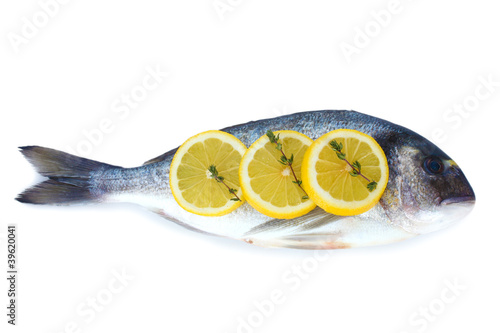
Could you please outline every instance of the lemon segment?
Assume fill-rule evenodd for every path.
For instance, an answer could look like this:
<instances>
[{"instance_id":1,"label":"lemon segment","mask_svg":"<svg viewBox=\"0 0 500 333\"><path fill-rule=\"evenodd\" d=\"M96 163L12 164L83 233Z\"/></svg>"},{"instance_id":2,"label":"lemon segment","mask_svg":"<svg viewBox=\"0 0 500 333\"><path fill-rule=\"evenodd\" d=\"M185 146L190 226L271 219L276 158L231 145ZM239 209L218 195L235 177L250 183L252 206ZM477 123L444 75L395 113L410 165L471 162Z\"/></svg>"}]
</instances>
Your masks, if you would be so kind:
<instances>
[{"instance_id":1,"label":"lemon segment","mask_svg":"<svg viewBox=\"0 0 500 333\"><path fill-rule=\"evenodd\" d=\"M279 162L282 156L275 143L271 143L267 135L264 135L252 144L243 157L239 170L240 181L244 195L248 203L258 211L273 218L288 219L304 215L316 206L311 199L303 199L306 194L295 182L294 172L299 181L302 176L302 161L307 148L312 144L312 140L299 132L291 131L275 131L275 136L279 135L279 141L282 145L282 149L288 159L293 155L292 168Z\"/></svg>"},{"instance_id":2,"label":"lemon segment","mask_svg":"<svg viewBox=\"0 0 500 333\"><path fill-rule=\"evenodd\" d=\"M192 213L205 216L219 216L229 213L241 205L243 201L232 201L235 195L230 193L227 187L213 178L212 174L209 170L210 166L214 165L225 183L231 188L236 190L236 195L244 201L239 181L238 170L241 159L246 150L245 145L235 137L228 133L214 130L204 132L193 136L180 146L175 154L170 167L169 176L169 183L174 198L181 207Z\"/></svg>"},{"instance_id":3,"label":"lemon segment","mask_svg":"<svg viewBox=\"0 0 500 333\"><path fill-rule=\"evenodd\" d=\"M378 202L384 191L388 182L389 172L386 156L379 144L371 137L361 132L347 129L338 129L325 134L319 138L310 146L305 154L302 166L303 184L310 198L319 206L329 213L346 216L360 214L369 210ZM329 144L334 140L343 145L343 152L350 163L357 161L361 164L361 173L369 179L377 182L377 186L371 193L367 187L368 181L360 175L353 177L349 172L353 170L345 161L340 159Z\"/></svg>"}]
</instances>

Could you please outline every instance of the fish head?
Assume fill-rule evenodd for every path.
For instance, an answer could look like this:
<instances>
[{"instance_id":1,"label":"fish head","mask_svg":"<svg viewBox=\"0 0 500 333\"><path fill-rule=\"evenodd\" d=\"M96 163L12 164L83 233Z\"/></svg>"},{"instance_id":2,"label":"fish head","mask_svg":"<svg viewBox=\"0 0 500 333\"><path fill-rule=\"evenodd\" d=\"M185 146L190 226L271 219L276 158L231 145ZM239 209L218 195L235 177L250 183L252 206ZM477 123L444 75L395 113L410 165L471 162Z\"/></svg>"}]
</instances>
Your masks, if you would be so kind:
<instances>
[{"instance_id":1,"label":"fish head","mask_svg":"<svg viewBox=\"0 0 500 333\"><path fill-rule=\"evenodd\" d=\"M392 206L396 215L391 218L394 224L399 224L407 231L418 234L426 233L442 229L461 219L471 211L475 203L474 191L459 166L445 153L430 141L413 132L404 136L404 141L392 146L389 161L391 175L387 189L387 194L383 197L387 206Z\"/></svg>"}]
</instances>

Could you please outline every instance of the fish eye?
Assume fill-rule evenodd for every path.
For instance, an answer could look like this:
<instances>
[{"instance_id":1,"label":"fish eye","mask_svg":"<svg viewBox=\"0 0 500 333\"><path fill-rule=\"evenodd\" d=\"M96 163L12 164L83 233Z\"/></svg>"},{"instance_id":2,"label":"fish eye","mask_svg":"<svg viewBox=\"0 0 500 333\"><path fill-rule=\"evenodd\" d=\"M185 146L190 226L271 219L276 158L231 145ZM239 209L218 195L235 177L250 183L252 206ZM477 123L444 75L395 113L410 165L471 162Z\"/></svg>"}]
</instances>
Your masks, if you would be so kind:
<instances>
[{"instance_id":1,"label":"fish eye","mask_svg":"<svg viewBox=\"0 0 500 333\"><path fill-rule=\"evenodd\" d=\"M444 171L444 164L440 158L435 156L430 156L425 159L423 165L424 169L427 173L435 175L440 174Z\"/></svg>"}]
</instances>

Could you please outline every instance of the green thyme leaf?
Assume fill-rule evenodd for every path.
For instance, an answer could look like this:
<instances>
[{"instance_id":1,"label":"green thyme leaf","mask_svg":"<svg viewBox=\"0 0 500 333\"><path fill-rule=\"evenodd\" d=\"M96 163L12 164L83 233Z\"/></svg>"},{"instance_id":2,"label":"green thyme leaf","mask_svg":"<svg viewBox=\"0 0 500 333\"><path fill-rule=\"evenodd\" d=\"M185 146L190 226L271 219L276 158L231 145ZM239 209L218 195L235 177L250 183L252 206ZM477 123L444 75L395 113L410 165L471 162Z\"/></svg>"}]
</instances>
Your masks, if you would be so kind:
<instances>
[{"instance_id":1,"label":"green thyme leaf","mask_svg":"<svg viewBox=\"0 0 500 333\"><path fill-rule=\"evenodd\" d=\"M358 170L356 170L359 174L361 171L361 166L359 162L360 161L356 161L351 164Z\"/></svg>"},{"instance_id":2,"label":"green thyme leaf","mask_svg":"<svg viewBox=\"0 0 500 333\"><path fill-rule=\"evenodd\" d=\"M367 187L370 192L374 190L374 188L375 190L377 186L377 182L373 181L371 181L371 182L367 184Z\"/></svg>"},{"instance_id":3,"label":"green thyme leaf","mask_svg":"<svg viewBox=\"0 0 500 333\"><path fill-rule=\"evenodd\" d=\"M215 166L216 165L210 165L208 169L212 176L212 177L216 177L218 176L218 172Z\"/></svg>"},{"instance_id":4,"label":"green thyme leaf","mask_svg":"<svg viewBox=\"0 0 500 333\"><path fill-rule=\"evenodd\" d=\"M275 136L273 132L270 130L268 130L266 134L268 137L271 143L276 143L276 141L277 141Z\"/></svg>"}]
</instances>

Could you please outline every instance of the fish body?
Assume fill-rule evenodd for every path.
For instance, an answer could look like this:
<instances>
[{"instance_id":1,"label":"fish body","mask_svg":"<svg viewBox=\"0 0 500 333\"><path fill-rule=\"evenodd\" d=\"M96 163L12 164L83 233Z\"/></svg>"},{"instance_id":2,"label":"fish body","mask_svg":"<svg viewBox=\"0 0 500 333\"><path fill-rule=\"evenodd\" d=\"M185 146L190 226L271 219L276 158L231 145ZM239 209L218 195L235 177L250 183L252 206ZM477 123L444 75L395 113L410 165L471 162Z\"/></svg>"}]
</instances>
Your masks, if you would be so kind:
<instances>
[{"instance_id":1,"label":"fish body","mask_svg":"<svg viewBox=\"0 0 500 333\"><path fill-rule=\"evenodd\" d=\"M220 217L206 217L193 214L182 209L174 199L169 186L169 175L170 165L176 149L167 152L135 168L123 168L82 158L47 148L35 146L21 147L22 152L38 171L49 179L23 192L17 199L22 202L44 204L69 204L87 202L129 202L138 204L184 227L207 234L242 240L251 244L269 247L285 247L305 249L333 249L384 244L402 240L443 228L463 217L472 209L475 201L474 192L458 165L447 155L431 142L411 130L384 120L353 111L324 110L297 113L274 118L255 121L222 129L238 138L248 147L268 131L291 130L301 132L314 140L330 131L342 128L358 130L372 136L380 145L387 156L389 168L389 182L379 203L366 213L353 216L338 216L327 213L318 207L304 216L288 220L274 219L258 212L246 203L231 213Z\"/></svg>"}]
</instances>

